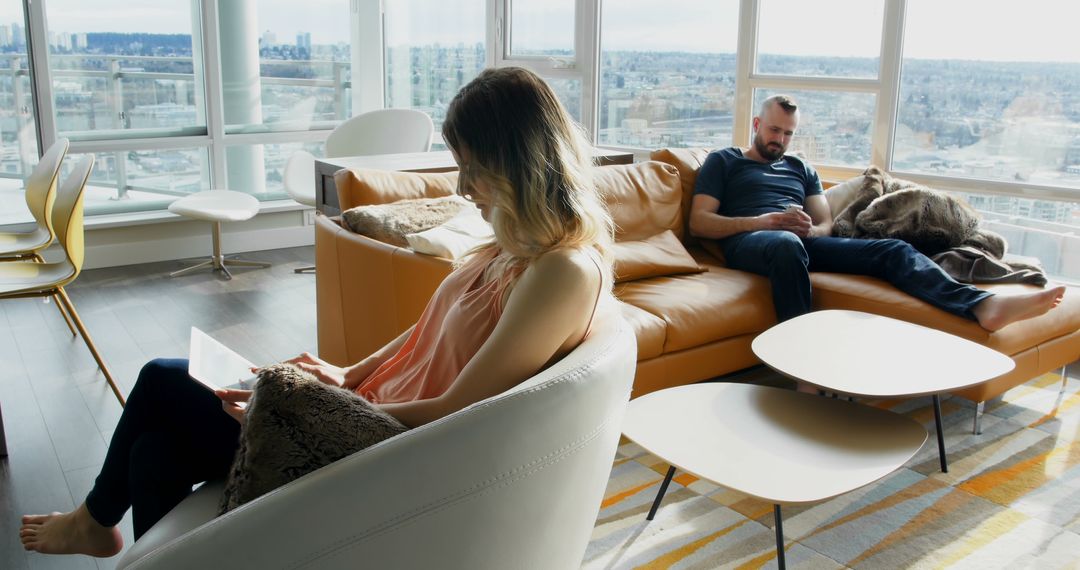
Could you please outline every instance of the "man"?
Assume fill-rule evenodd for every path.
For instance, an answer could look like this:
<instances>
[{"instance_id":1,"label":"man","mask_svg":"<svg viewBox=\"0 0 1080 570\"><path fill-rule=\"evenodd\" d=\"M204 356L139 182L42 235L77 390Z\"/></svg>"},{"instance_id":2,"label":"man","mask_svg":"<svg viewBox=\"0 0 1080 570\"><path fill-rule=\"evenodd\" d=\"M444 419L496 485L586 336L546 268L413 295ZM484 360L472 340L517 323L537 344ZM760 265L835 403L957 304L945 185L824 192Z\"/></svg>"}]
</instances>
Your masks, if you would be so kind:
<instances>
[{"instance_id":1,"label":"man","mask_svg":"<svg viewBox=\"0 0 1080 570\"><path fill-rule=\"evenodd\" d=\"M946 311L977 321L984 328L992 332L1016 321L1041 315L1059 303L1066 289L1062 286L1018 295L997 295L954 281L940 267L905 242L892 239L868 240L831 237L832 219L818 175L810 165L796 157L785 154L799 123L798 107L791 97L779 94L766 99L753 122L754 139L750 149L727 148L710 153L698 174L690 217L690 233L700 238L720 240L728 266L769 277L777 317L780 322L811 311L810 271L818 271L868 275L886 280L902 291Z\"/></svg>"}]
</instances>

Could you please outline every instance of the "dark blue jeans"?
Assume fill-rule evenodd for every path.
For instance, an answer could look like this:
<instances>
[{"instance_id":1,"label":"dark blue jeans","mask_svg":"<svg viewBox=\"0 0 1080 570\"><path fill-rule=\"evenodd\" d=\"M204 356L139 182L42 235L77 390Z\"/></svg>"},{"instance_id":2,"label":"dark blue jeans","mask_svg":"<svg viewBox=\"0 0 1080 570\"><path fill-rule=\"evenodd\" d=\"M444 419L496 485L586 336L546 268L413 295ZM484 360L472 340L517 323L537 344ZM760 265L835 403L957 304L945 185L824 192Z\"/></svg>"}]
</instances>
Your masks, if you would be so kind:
<instances>
[{"instance_id":1,"label":"dark blue jeans","mask_svg":"<svg viewBox=\"0 0 1080 570\"><path fill-rule=\"evenodd\" d=\"M974 320L972 308L991 294L969 285L958 283L931 260L904 241L892 239L867 240L832 237L801 238L788 231L754 231L735 235L723 240L722 245L728 267L767 276L772 286L772 294L778 321L783 321L811 311L811 292L810 271L867 275L887 281L900 290L945 311Z\"/></svg>"},{"instance_id":2,"label":"dark blue jeans","mask_svg":"<svg viewBox=\"0 0 1080 570\"><path fill-rule=\"evenodd\" d=\"M116 526L130 506L133 516L134 535L137 539L187 496L195 484L226 476L238 446L240 424L223 411L220 399L188 375L188 361L184 359L156 359L144 366L128 399L111 440L102 469L85 501L89 512L98 523L107 526Z\"/></svg>"}]
</instances>

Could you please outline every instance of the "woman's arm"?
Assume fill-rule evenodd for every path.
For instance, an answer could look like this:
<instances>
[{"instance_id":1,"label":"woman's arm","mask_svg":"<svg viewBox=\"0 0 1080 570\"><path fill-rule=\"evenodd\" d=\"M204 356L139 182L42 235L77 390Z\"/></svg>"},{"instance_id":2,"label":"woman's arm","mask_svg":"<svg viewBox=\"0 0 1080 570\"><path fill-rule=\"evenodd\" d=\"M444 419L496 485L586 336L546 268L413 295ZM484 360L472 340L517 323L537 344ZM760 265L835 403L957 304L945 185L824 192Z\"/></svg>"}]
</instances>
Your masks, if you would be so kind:
<instances>
[{"instance_id":1,"label":"woman's arm","mask_svg":"<svg viewBox=\"0 0 1080 570\"><path fill-rule=\"evenodd\" d=\"M339 386L350 390L354 389L381 365L399 351L415 327L415 323L397 337L368 357L348 367L339 367L328 363L314 355L307 352L285 362L296 366L302 370L312 374L323 383Z\"/></svg>"},{"instance_id":2,"label":"woman's arm","mask_svg":"<svg viewBox=\"0 0 1080 570\"><path fill-rule=\"evenodd\" d=\"M541 256L522 274L508 298L501 317L489 337L464 368L447 391L439 397L411 402L378 405L409 427L415 427L443 417L474 403L507 390L534 375L555 358L563 356L575 347L584 336L595 308L602 280L595 263L584 252L573 250L556 250Z\"/></svg>"}]
</instances>

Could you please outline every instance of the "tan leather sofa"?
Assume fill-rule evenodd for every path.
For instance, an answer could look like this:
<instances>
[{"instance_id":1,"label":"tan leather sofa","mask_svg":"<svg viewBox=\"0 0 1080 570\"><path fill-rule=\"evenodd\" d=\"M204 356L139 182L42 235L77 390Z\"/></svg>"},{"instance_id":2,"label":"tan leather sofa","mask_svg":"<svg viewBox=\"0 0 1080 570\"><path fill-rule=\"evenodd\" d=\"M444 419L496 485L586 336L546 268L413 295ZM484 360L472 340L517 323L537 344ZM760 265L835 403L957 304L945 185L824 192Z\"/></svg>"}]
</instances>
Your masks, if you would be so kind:
<instances>
[{"instance_id":1,"label":"tan leather sofa","mask_svg":"<svg viewBox=\"0 0 1080 570\"><path fill-rule=\"evenodd\" d=\"M634 395L711 378L759 364L750 347L753 337L776 323L768 281L763 277L727 268L687 233L685 226L696 173L708 151L704 149L665 149L652 153L653 162L596 168L596 178L618 226L616 240L638 240L671 228L706 271L701 273L653 277L616 284L615 293L625 304L624 315L636 332L638 356ZM320 217L316 223L316 245L319 353L329 361L340 364L357 361L397 335L417 319L431 293L451 268L450 262L375 241L343 229L334 218ZM945 313L903 293L884 282L868 277L818 273L812 275L815 307L873 312L929 326L987 345L1013 357L1017 367L1008 374L958 394L980 403L1043 373L1059 368L1080 358L1080 289L1070 289L1061 306L1047 314L991 333L971 321ZM455 173L424 175L348 170L337 173L335 180L343 208L409 198L442 196L454 191ZM999 284L985 289L1004 292L1024 286Z\"/></svg>"}]
</instances>

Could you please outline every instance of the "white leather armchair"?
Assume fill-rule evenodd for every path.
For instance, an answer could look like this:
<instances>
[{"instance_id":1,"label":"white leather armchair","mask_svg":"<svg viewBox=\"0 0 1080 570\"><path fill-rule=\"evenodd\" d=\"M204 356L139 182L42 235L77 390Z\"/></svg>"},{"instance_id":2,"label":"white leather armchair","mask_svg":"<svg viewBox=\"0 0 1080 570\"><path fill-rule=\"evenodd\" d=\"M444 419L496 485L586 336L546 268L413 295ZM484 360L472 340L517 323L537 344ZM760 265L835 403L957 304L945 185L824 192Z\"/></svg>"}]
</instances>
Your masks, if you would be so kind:
<instances>
[{"instance_id":1,"label":"white leather armchair","mask_svg":"<svg viewBox=\"0 0 1080 570\"><path fill-rule=\"evenodd\" d=\"M619 317L599 321L590 337L562 361L510 391L376 445L312 473L218 518L214 518L222 484L205 484L144 535L119 561L118 568L415 568L466 569L577 568L581 563L608 479L635 370L636 345L632 331Z\"/></svg>"}]
</instances>

